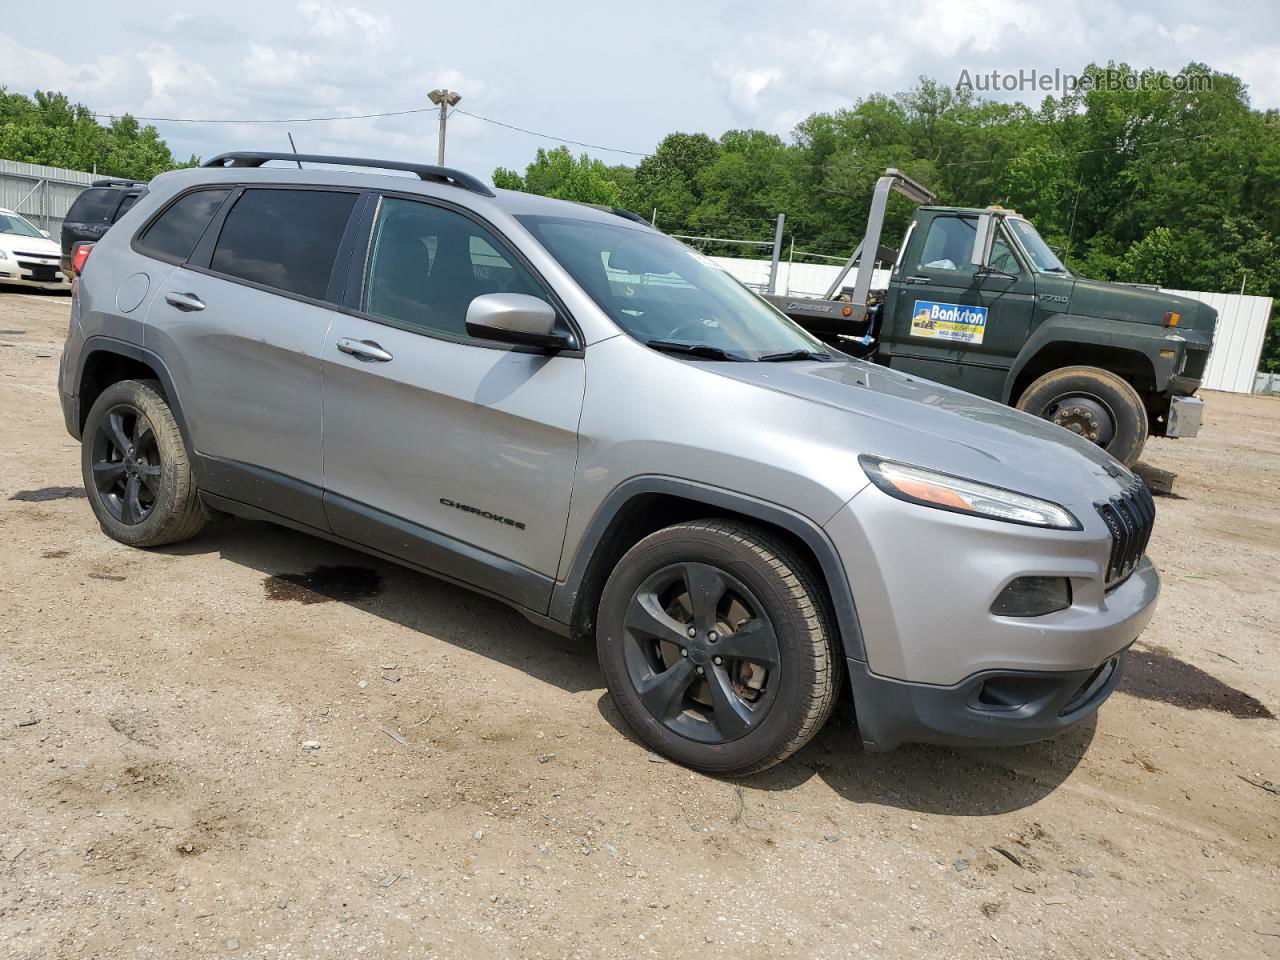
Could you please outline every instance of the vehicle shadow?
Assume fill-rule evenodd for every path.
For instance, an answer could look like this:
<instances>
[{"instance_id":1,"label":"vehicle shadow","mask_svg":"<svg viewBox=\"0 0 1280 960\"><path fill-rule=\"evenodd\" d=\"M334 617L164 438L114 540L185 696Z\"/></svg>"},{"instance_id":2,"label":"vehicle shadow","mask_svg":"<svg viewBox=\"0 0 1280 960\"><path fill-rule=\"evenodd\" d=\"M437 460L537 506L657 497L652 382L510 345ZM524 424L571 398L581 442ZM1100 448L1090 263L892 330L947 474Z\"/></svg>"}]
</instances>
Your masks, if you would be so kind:
<instances>
[{"instance_id":1,"label":"vehicle shadow","mask_svg":"<svg viewBox=\"0 0 1280 960\"><path fill-rule=\"evenodd\" d=\"M514 668L571 693L600 688L603 684L592 644L572 640L532 624L505 604L449 583L319 538L271 524L239 519L224 519L210 525L195 539L154 551L176 556L217 555L226 560L262 573L265 596L285 602L332 602L348 604L380 618ZM327 585L328 595L307 590L308 573L328 569L348 577L357 588L346 593L341 583ZM301 591L278 589L282 585L305 584Z\"/></svg>"},{"instance_id":2,"label":"vehicle shadow","mask_svg":"<svg viewBox=\"0 0 1280 960\"><path fill-rule=\"evenodd\" d=\"M398 625L503 664L572 694L604 687L592 643L568 639L532 624L502 603L440 580L313 536L269 524L239 519L225 519L211 525L196 539L154 551L176 556L215 555L262 574L265 597L279 596L278 584L308 584L307 573L334 568L363 587L375 582L380 588L345 595L340 584L327 595L300 595L301 602L341 602ZM846 801L962 816L984 816L1014 811L1037 802L1063 782L1088 750L1096 728L1092 717L1055 740L1018 748L956 749L910 744L888 754L866 754L859 739L852 704L844 699L829 722L810 744L775 768L748 778L723 778L751 790L789 791L817 776ZM646 751L625 722L607 692L602 690L596 705L601 715L619 734Z\"/></svg>"},{"instance_id":3,"label":"vehicle shadow","mask_svg":"<svg viewBox=\"0 0 1280 960\"><path fill-rule=\"evenodd\" d=\"M907 811L958 816L988 816L1016 811L1036 803L1055 790L1083 759L1096 733L1096 717L1091 716L1056 739L1019 747L987 748L954 748L926 745L905 745L885 754L866 753L858 735L852 702L845 698L820 733L802 750L768 771L745 778L722 778L751 790L789 791L817 776L847 802L900 808ZM621 734L641 746L606 692L597 703L601 715Z\"/></svg>"}]
</instances>

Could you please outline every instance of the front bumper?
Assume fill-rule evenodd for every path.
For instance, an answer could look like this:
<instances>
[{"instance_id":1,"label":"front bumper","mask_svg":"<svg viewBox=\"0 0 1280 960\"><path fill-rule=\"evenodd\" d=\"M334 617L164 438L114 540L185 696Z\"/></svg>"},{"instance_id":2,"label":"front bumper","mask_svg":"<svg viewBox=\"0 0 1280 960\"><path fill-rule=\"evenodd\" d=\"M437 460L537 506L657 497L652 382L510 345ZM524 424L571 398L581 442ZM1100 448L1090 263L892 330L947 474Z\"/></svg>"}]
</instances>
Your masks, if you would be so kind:
<instances>
[{"instance_id":1,"label":"front bumper","mask_svg":"<svg viewBox=\"0 0 1280 960\"><path fill-rule=\"evenodd\" d=\"M1128 647L1093 668L1070 671L984 671L948 687L917 684L875 676L863 661L848 660L859 733L867 750L884 753L906 742L966 746L1004 746L1019 745L1051 738L1096 712L1119 684Z\"/></svg>"},{"instance_id":2,"label":"front bumper","mask_svg":"<svg viewBox=\"0 0 1280 960\"><path fill-rule=\"evenodd\" d=\"M72 285L60 268L60 256L27 254L20 252L6 252L7 256L0 256L0 284L11 284L38 288L46 290L69 291Z\"/></svg>"}]
</instances>

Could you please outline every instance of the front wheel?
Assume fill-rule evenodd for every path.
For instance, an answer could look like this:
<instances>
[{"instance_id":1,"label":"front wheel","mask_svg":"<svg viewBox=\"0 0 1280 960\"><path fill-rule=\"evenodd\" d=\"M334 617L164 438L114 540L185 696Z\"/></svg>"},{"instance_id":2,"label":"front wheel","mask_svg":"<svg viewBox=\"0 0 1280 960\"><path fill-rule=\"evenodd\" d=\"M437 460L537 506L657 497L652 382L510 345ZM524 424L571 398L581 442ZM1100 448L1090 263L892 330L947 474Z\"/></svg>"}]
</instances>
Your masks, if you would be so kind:
<instances>
[{"instance_id":1,"label":"front wheel","mask_svg":"<svg viewBox=\"0 0 1280 960\"><path fill-rule=\"evenodd\" d=\"M809 741L830 715L837 696L841 667L836 637L822 585L802 556L767 530L744 524L707 520L667 527L638 542L619 562L603 590L597 627L598 656L613 700L633 730L652 749L690 767L716 774L755 773L778 763Z\"/></svg>"},{"instance_id":2,"label":"front wheel","mask_svg":"<svg viewBox=\"0 0 1280 960\"><path fill-rule=\"evenodd\" d=\"M203 528L205 518L183 440L172 412L156 381L124 380L111 385L98 396L88 415L82 437L82 471L87 498L104 532L117 541L136 547L152 547L186 540Z\"/></svg>"},{"instance_id":3,"label":"front wheel","mask_svg":"<svg viewBox=\"0 0 1280 960\"><path fill-rule=\"evenodd\" d=\"M1051 421L1080 435L1098 445L1127 466L1132 467L1141 455L1148 432L1148 416L1140 396L1130 384L1111 372L1096 367L1076 366L1052 371L1035 380L1018 399L1017 408Z\"/></svg>"}]
</instances>

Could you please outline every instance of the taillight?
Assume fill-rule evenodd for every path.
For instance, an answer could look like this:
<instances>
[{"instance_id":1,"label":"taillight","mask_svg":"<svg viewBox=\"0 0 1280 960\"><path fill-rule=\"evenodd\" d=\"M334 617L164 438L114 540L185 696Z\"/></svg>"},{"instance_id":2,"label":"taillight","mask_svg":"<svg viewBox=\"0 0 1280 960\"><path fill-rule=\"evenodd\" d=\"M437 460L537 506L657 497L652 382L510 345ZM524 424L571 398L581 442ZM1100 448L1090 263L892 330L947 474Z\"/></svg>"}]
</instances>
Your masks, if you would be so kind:
<instances>
[{"instance_id":1,"label":"taillight","mask_svg":"<svg viewBox=\"0 0 1280 960\"><path fill-rule=\"evenodd\" d=\"M78 276L82 274L85 265L91 253L94 243L83 243L77 247L73 255L72 266L73 273Z\"/></svg>"},{"instance_id":2,"label":"taillight","mask_svg":"<svg viewBox=\"0 0 1280 960\"><path fill-rule=\"evenodd\" d=\"M1169 312L1164 315L1164 325L1170 327L1175 327L1179 325L1181 317L1179 312Z\"/></svg>"}]
</instances>

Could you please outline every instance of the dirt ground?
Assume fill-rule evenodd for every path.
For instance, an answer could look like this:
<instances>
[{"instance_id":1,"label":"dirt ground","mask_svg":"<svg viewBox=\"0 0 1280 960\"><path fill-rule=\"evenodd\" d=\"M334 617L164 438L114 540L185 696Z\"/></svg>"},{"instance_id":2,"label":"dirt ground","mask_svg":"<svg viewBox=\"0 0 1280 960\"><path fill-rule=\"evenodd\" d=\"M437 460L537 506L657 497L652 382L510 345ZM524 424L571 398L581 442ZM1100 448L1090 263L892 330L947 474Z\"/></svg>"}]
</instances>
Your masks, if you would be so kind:
<instances>
[{"instance_id":1,"label":"dirt ground","mask_svg":"<svg viewBox=\"0 0 1280 960\"><path fill-rule=\"evenodd\" d=\"M257 523L226 521L180 547L145 553L114 544L99 531L80 490L79 449L63 430L54 384L68 300L3 293L0 303L0 954L7 958L334 957L773 957L1280 958L1280 689L1280 401L1211 393L1202 437L1149 443L1147 462L1179 473L1174 497L1161 497L1151 554L1164 575L1164 594L1122 690L1088 723L1055 742L1015 749L958 751L918 746L879 756L863 754L846 706L810 746L774 771L741 782L705 777L656 759L628 736L602 685L592 649L541 631L497 603L324 542Z\"/></svg>"}]
</instances>

